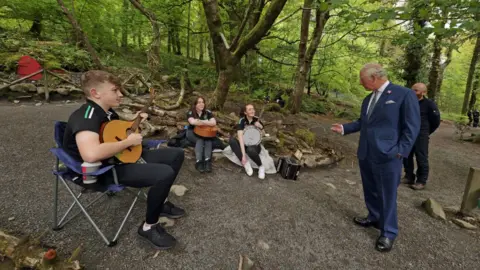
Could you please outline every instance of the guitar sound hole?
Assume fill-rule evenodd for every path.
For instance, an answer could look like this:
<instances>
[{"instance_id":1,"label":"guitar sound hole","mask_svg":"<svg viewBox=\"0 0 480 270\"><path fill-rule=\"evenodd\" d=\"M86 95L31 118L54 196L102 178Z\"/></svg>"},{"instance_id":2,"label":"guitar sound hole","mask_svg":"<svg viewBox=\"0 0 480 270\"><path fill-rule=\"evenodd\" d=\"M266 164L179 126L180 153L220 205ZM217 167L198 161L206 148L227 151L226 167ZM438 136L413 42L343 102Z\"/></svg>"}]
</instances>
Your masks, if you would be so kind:
<instances>
[{"instance_id":1,"label":"guitar sound hole","mask_svg":"<svg viewBox=\"0 0 480 270\"><path fill-rule=\"evenodd\" d=\"M115 136L115 139L118 141L123 141L117 136ZM130 147L125 148L131 152L132 151Z\"/></svg>"}]
</instances>

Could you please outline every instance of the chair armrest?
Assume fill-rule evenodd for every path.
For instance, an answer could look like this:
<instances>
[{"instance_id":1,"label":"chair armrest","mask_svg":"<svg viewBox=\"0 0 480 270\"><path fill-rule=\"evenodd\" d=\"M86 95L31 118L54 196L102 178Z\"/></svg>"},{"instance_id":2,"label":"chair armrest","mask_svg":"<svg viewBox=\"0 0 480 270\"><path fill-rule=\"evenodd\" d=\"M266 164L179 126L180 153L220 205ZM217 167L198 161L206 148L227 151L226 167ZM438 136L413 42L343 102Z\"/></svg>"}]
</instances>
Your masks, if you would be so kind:
<instances>
[{"instance_id":1,"label":"chair armrest","mask_svg":"<svg viewBox=\"0 0 480 270\"><path fill-rule=\"evenodd\" d=\"M102 167L98 170L93 172L87 173L82 173L81 162L77 161L67 154L65 150L61 148L51 148L50 151L63 163L64 163L67 168L73 171L78 174L82 175L86 175L95 176L101 175L108 171L114 167L114 165L110 165Z\"/></svg>"}]
</instances>

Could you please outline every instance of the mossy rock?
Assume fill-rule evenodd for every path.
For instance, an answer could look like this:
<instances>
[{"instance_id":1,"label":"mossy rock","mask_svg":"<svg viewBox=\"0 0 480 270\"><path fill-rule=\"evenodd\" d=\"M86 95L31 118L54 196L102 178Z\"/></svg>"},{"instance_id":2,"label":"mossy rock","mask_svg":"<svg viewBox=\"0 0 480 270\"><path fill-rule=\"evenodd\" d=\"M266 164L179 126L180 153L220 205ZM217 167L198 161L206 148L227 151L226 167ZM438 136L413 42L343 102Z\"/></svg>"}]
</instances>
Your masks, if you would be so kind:
<instances>
[{"instance_id":1,"label":"mossy rock","mask_svg":"<svg viewBox=\"0 0 480 270\"><path fill-rule=\"evenodd\" d=\"M309 130L305 129L297 129L294 134L306 142L308 145L313 146L315 145L315 134Z\"/></svg>"}]
</instances>

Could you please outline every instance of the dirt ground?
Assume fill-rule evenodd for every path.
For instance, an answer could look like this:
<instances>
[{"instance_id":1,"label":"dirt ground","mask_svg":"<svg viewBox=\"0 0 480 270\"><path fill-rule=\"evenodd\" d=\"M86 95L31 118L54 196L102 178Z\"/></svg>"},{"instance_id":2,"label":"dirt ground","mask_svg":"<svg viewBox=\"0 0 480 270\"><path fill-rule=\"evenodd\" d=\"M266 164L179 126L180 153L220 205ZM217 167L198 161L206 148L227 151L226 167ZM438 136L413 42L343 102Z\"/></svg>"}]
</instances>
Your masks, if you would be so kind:
<instances>
[{"instance_id":1,"label":"dirt ground","mask_svg":"<svg viewBox=\"0 0 480 270\"><path fill-rule=\"evenodd\" d=\"M366 214L358 168L352 155L356 151L357 135L341 137L330 133L328 129L332 119L318 117L307 124L323 143L333 144L335 149L351 154L336 167L302 171L298 181L283 180L277 175L268 175L265 180L246 176L240 168L221 160L214 164L214 172L210 174L196 173L192 159L186 161L177 181L189 189L184 197L171 196L172 201L186 209L187 215L168 229L180 242L174 250L161 252L154 258L155 251L138 239L136 231L144 216L145 203L140 201L127 221L117 246L107 248L84 217L76 218L61 231L48 233L45 242L58 248L61 255L67 256L82 243L84 247L79 259L89 269L237 269L239 253L246 255L266 269L479 269L480 238L478 232L461 229L451 223L432 219L420 207L421 202L431 196L445 206L459 206L469 168L480 163L480 146L452 140L453 127L444 123L432 137L430 149L431 175L426 191L414 191L404 186L399 187L398 208L400 232L392 252L382 255L373 249L378 230L355 227L352 221L353 216ZM0 105L2 117L0 179L0 227L15 233L39 233L52 226L53 178L51 171L54 160L49 148L53 146L53 124L55 120L66 120L68 116L80 104L53 104L38 106ZM92 212L101 228L113 233L116 225L120 223L130 201L130 194L122 194L99 203ZM63 210L71 199L62 187L60 199L64 199Z\"/></svg>"}]
</instances>

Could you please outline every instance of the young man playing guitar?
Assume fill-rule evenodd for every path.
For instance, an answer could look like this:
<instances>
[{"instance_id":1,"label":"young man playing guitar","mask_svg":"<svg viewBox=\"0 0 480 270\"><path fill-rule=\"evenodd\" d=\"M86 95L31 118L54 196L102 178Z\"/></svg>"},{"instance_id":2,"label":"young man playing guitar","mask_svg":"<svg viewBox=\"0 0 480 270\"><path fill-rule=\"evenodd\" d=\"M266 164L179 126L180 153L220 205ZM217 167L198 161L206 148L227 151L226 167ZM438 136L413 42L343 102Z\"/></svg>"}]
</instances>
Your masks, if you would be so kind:
<instances>
[{"instance_id":1,"label":"young man playing guitar","mask_svg":"<svg viewBox=\"0 0 480 270\"><path fill-rule=\"evenodd\" d=\"M81 78L81 86L86 96L87 102L71 114L65 131L64 140L65 151L77 160L92 163L100 161L104 164L117 163L115 167L118 178L118 182L126 186L137 188L150 187L147 200L146 219L138 229L138 234L158 249L167 249L173 247L176 241L174 237L167 233L158 222L159 216L165 216L171 218L178 218L186 214L184 210L175 206L166 200L172 185L184 161L184 153L182 148L164 148L156 150L143 150L142 157L147 163L119 164L114 156L128 147L142 144L142 136L137 133L130 134L127 139L112 143L100 143L100 130L103 123L120 118L111 108L119 106L122 96L120 90L121 84L117 78L108 72L96 70L92 70L83 74ZM113 175L111 171L99 177L98 182L113 183ZM141 114L142 118L146 118L147 114Z\"/></svg>"}]
</instances>

